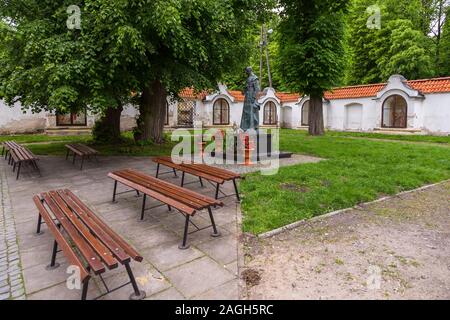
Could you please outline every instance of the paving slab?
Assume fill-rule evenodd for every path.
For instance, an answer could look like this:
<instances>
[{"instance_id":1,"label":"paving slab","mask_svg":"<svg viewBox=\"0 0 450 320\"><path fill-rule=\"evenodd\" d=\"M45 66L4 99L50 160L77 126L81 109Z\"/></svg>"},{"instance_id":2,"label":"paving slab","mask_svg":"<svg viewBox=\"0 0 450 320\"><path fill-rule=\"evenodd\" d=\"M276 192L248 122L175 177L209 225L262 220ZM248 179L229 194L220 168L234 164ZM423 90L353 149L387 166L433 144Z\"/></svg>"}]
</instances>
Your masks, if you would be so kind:
<instances>
[{"instance_id":1,"label":"paving slab","mask_svg":"<svg viewBox=\"0 0 450 320\"><path fill-rule=\"evenodd\" d=\"M212 259L208 257L204 257L167 271L166 274L170 282L174 284L185 297L192 298L195 296L211 290L235 278L233 274L220 265Z\"/></svg>"}]
</instances>

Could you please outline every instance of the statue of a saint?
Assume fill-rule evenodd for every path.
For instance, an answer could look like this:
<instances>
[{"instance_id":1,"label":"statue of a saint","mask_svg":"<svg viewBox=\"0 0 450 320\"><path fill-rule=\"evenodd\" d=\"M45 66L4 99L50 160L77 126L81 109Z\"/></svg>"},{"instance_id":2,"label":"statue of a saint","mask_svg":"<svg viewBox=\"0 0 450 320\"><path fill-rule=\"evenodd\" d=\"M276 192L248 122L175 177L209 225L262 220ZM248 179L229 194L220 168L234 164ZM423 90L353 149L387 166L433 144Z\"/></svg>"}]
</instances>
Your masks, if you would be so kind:
<instances>
[{"instance_id":1,"label":"statue of a saint","mask_svg":"<svg viewBox=\"0 0 450 320\"><path fill-rule=\"evenodd\" d=\"M244 70L248 75L247 83L246 87L244 91L245 95L245 99L243 109L243 111L240 128L245 131L252 129L257 130L259 129L259 117L260 105L258 104L257 97L260 91L260 87L258 78L253 72L252 67L248 67Z\"/></svg>"}]
</instances>

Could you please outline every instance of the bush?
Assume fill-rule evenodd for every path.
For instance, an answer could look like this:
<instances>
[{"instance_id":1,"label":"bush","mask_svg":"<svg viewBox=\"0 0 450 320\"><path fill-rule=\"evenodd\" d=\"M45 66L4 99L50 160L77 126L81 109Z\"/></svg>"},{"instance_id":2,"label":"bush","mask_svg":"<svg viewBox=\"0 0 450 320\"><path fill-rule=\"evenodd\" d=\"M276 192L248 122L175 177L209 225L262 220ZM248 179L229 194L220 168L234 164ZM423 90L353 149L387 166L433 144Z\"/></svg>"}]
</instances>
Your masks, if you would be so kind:
<instances>
[{"instance_id":1,"label":"bush","mask_svg":"<svg viewBox=\"0 0 450 320\"><path fill-rule=\"evenodd\" d=\"M114 128L113 128L103 121L99 119L95 124L93 128L92 134L94 142L102 144L110 144L114 143L121 142L121 137L116 135Z\"/></svg>"}]
</instances>

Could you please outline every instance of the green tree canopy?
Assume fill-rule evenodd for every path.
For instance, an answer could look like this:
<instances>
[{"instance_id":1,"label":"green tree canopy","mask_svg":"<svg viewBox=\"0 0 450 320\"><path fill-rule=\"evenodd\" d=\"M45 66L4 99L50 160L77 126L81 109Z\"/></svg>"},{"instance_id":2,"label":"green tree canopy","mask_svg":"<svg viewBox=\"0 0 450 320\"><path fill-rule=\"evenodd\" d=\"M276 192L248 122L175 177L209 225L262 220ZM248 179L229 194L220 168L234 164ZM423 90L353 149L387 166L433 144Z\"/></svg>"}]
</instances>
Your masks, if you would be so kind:
<instances>
[{"instance_id":1,"label":"green tree canopy","mask_svg":"<svg viewBox=\"0 0 450 320\"><path fill-rule=\"evenodd\" d=\"M436 64L436 48L439 44L436 37L432 36L430 29L436 22L437 15L436 11L441 0L379 0L374 2L370 0L353 0L347 20L348 34L347 41L350 55L347 75L346 79L348 84L372 83L385 81L394 73L400 73L406 77L412 79L430 77L438 75ZM367 22L372 12L368 12L367 8L374 5L378 6L380 10L380 28L367 28Z\"/></svg>"},{"instance_id":2,"label":"green tree canopy","mask_svg":"<svg viewBox=\"0 0 450 320\"><path fill-rule=\"evenodd\" d=\"M183 87L192 86L199 90L214 87L226 71L234 70L245 62L251 45L250 31L256 22L256 13L260 0L136 0L132 1L118 0L86 0L75 3L81 8L81 30L69 30L66 25L67 9L74 1L50 1L24 0L20 1L2 1L0 7L0 18L12 21L11 27L1 29L2 51L8 56L0 62L0 87L7 102L20 101L24 107L37 111L41 109L54 109L71 110L86 106L98 110L104 110L128 98L132 89L138 93L137 98L141 113L143 139L152 138L155 142L162 143L162 132L165 115L166 99L168 95L176 96Z\"/></svg>"},{"instance_id":3,"label":"green tree canopy","mask_svg":"<svg viewBox=\"0 0 450 320\"><path fill-rule=\"evenodd\" d=\"M342 76L342 71L344 52L343 44L344 28L344 15L348 1L344 0L305 1L293 0L282 0L281 5L282 9L280 26L279 57L282 62L279 66L287 87L294 91L309 95L311 99L309 123L310 134L316 135L324 133L322 97L325 91L332 88Z\"/></svg>"}]
</instances>

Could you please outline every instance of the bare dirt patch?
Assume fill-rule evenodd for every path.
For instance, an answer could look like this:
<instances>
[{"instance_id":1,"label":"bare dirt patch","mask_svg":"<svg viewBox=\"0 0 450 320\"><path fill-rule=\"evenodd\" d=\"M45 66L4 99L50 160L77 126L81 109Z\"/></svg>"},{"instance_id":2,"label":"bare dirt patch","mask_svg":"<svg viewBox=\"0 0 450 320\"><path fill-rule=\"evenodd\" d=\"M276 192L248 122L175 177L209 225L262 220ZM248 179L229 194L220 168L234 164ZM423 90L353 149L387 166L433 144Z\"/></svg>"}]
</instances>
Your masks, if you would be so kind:
<instances>
[{"instance_id":1,"label":"bare dirt patch","mask_svg":"<svg viewBox=\"0 0 450 320\"><path fill-rule=\"evenodd\" d=\"M261 277L259 284L252 283L244 291L244 298L255 299L450 299L450 181L429 189L413 193L312 222L307 222L298 228L265 240L249 237L245 237L245 269L257 270Z\"/></svg>"}]
</instances>

